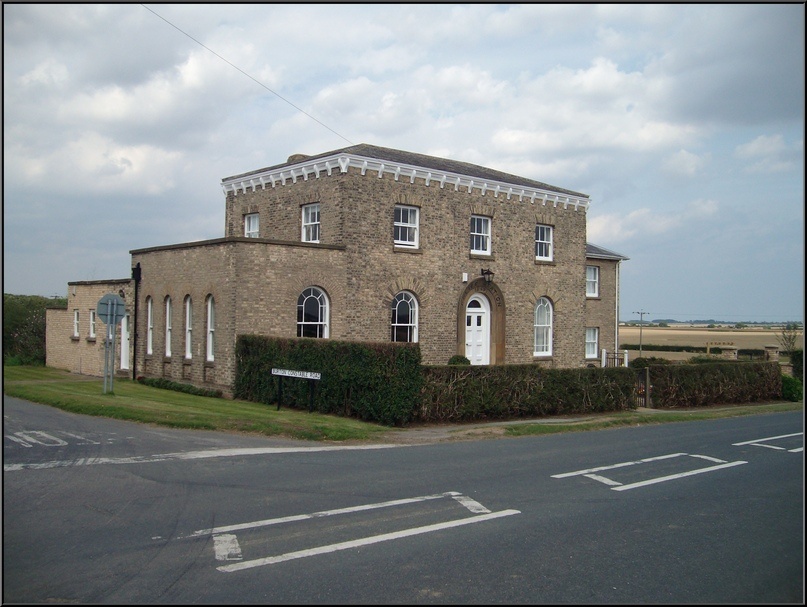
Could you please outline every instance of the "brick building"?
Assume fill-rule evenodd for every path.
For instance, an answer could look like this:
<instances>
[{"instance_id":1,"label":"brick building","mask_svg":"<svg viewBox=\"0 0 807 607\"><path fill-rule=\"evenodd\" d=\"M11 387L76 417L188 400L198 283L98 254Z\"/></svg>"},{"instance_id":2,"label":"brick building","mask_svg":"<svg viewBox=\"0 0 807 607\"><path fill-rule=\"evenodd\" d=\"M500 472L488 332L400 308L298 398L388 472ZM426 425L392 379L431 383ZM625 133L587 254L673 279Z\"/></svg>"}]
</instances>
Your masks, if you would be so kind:
<instances>
[{"instance_id":1,"label":"brick building","mask_svg":"<svg viewBox=\"0 0 807 607\"><path fill-rule=\"evenodd\" d=\"M551 367L599 366L601 350L613 351L618 341L619 265L626 257L586 242L587 195L476 165L363 144L313 156L293 155L285 163L222 179L226 199L224 238L132 250L132 267L140 269L141 280L68 283L68 309L48 315L48 365L77 370L75 357L92 342L82 341L81 317L104 292L124 293L129 317L119 331L129 373L217 387L229 392L234 380L236 335L245 334L364 341L418 341L425 364L444 364L455 354L465 355L475 364L533 363ZM73 335L75 310L79 313L79 340Z\"/></svg>"}]
</instances>

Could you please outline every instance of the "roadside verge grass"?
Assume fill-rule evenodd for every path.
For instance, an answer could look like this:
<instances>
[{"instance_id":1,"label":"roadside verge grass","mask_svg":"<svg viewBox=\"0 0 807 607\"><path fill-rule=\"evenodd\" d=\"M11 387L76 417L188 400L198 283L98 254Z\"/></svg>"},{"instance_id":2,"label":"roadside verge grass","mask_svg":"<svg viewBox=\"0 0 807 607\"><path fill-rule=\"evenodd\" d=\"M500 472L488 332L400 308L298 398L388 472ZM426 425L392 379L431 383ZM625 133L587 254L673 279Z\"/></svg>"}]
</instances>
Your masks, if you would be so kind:
<instances>
[{"instance_id":1,"label":"roadside verge grass","mask_svg":"<svg viewBox=\"0 0 807 607\"><path fill-rule=\"evenodd\" d=\"M285 408L278 411L275 405L193 395L144 385L129 379L115 378L114 393L103 393L103 379L40 366L3 366L3 394L51 406L74 413L99 416L176 428L241 432L311 441L380 441L384 434L406 434L406 429L387 427L354 419ZM802 401L752 404L700 408L696 410L643 410L606 413L568 419L553 417L502 423L501 434L512 437L584 431L651 424L692 421L800 410L804 409ZM459 431L454 428L446 431L447 437ZM474 425L470 423L464 431L472 430Z\"/></svg>"},{"instance_id":2,"label":"roadside verge grass","mask_svg":"<svg viewBox=\"0 0 807 607\"><path fill-rule=\"evenodd\" d=\"M74 374L53 368L33 366L3 366L3 394L47 405L71 412L178 428L244 432L306 440L327 441L367 440L380 433L387 432L389 428L353 419L283 408L279 412L276 406L239 400L198 396L143 385L130 379L115 378L112 392L103 393L104 379Z\"/></svg>"}]
</instances>

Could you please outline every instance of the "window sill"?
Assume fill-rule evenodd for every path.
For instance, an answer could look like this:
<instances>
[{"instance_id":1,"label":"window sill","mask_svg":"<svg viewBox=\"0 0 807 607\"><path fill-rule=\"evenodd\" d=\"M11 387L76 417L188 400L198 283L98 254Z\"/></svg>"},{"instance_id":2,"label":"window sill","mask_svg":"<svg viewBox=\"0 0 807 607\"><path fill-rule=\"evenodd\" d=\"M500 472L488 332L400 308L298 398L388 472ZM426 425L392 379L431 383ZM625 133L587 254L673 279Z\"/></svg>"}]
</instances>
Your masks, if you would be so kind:
<instances>
[{"instance_id":1,"label":"window sill","mask_svg":"<svg viewBox=\"0 0 807 607\"><path fill-rule=\"evenodd\" d=\"M586 298L588 300L600 300L602 299L601 296L597 295L587 295Z\"/></svg>"},{"instance_id":2,"label":"window sill","mask_svg":"<svg viewBox=\"0 0 807 607\"><path fill-rule=\"evenodd\" d=\"M86 340L89 343L96 343L96 337L87 337Z\"/></svg>"},{"instance_id":3,"label":"window sill","mask_svg":"<svg viewBox=\"0 0 807 607\"><path fill-rule=\"evenodd\" d=\"M488 254L471 252L469 255L469 259L474 259L492 261L496 259L492 254Z\"/></svg>"},{"instance_id":4,"label":"window sill","mask_svg":"<svg viewBox=\"0 0 807 607\"><path fill-rule=\"evenodd\" d=\"M555 261L553 260L549 260L535 259L533 263L537 266L555 266L557 265Z\"/></svg>"},{"instance_id":5,"label":"window sill","mask_svg":"<svg viewBox=\"0 0 807 607\"><path fill-rule=\"evenodd\" d=\"M551 356L553 355L539 355L533 354L533 362L551 361L553 357Z\"/></svg>"},{"instance_id":6,"label":"window sill","mask_svg":"<svg viewBox=\"0 0 807 607\"><path fill-rule=\"evenodd\" d=\"M215 366L215 361L210 360L206 360L204 363L204 367L207 368L214 368Z\"/></svg>"},{"instance_id":7,"label":"window sill","mask_svg":"<svg viewBox=\"0 0 807 607\"><path fill-rule=\"evenodd\" d=\"M71 341L78 342L80 339L80 337L74 335L70 337Z\"/></svg>"},{"instance_id":8,"label":"window sill","mask_svg":"<svg viewBox=\"0 0 807 607\"><path fill-rule=\"evenodd\" d=\"M418 247L410 247L399 245L394 245L392 250L396 253L422 254L424 252Z\"/></svg>"}]
</instances>

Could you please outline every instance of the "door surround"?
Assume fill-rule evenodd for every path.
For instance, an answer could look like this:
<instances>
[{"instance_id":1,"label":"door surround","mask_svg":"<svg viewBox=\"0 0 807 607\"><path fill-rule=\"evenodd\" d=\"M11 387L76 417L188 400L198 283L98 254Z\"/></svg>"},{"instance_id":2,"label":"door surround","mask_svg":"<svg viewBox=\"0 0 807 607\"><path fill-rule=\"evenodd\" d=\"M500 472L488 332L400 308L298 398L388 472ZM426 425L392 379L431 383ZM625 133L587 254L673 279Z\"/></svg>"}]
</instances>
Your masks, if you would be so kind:
<instances>
[{"instance_id":1,"label":"door surround","mask_svg":"<svg viewBox=\"0 0 807 607\"><path fill-rule=\"evenodd\" d=\"M503 294L495 282L487 282L484 278L480 277L469 283L460 296L457 308L456 353L465 356L465 323L467 306L471 298L477 294L484 295L490 304L489 323L490 346L489 351L489 365L504 364L505 360L505 328L506 308Z\"/></svg>"}]
</instances>

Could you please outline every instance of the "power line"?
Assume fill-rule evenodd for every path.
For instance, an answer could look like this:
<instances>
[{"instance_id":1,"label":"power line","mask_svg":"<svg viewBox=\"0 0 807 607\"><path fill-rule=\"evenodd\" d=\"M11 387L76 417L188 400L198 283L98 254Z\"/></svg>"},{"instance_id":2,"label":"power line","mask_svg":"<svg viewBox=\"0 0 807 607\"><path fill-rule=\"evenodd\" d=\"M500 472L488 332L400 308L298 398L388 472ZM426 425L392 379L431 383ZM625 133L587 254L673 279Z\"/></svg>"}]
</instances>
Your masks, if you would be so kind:
<instances>
[{"instance_id":1,"label":"power line","mask_svg":"<svg viewBox=\"0 0 807 607\"><path fill-rule=\"evenodd\" d=\"M312 116L278 93L268 87L249 74L196 39L192 36L157 13L142 3L142 7L149 11L169 25L232 67L283 101L319 124L350 144L355 145L354 143L319 120Z\"/></svg>"}]
</instances>

